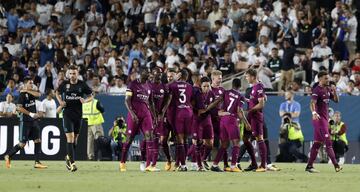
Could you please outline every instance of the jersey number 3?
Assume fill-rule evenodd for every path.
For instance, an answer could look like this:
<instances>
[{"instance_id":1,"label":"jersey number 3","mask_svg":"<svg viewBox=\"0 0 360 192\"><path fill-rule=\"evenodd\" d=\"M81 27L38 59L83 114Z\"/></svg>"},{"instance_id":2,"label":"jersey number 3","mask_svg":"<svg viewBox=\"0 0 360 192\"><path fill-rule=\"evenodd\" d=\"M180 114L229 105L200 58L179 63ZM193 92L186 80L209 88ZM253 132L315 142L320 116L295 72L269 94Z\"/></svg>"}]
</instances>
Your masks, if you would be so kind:
<instances>
[{"instance_id":1,"label":"jersey number 3","mask_svg":"<svg viewBox=\"0 0 360 192\"><path fill-rule=\"evenodd\" d=\"M185 103L186 101L185 89L179 89L180 93L179 102L181 103Z\"/></svg>"}]
</instances>

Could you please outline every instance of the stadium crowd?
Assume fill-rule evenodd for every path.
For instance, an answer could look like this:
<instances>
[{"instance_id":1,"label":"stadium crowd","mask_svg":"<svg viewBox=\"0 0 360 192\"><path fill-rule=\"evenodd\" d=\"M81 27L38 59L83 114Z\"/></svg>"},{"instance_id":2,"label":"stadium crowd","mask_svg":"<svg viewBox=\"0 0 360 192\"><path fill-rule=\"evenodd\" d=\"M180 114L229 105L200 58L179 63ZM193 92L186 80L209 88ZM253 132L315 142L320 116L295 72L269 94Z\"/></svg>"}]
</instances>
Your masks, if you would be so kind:
<instances>
[{"instance_id":1,"label":"stadium crowd","mask_svg":"<svg viewBox=\"0 0 360 192\"><path fill-rule=\"evenodd\" d=\"M219 69L225 77L255 67L258 71L260 80L268 91L286 91L289 87L296 92L309 92L311 85L317 81L316 74L322 70L329 71L341 95L359 95L360 83L360 57L358 36L360 31L358 25L360 1L342 0L318 1L294 0L172 0L106 0L102 1L70 0L21 0L13 1L5 0L1 2L0 17L0 87L3 101L9 92L16 97L19 93L24 77L31 76L42 94L48 89L55 89L67 76L66 70L69 65L74 64L80 68L80 76L96 93L124 94L129 81L139 76L139 67L161 67L165 71L170 68L188 68L191 73L210 77L212 69Z\"/></svg>"}]
</instances>

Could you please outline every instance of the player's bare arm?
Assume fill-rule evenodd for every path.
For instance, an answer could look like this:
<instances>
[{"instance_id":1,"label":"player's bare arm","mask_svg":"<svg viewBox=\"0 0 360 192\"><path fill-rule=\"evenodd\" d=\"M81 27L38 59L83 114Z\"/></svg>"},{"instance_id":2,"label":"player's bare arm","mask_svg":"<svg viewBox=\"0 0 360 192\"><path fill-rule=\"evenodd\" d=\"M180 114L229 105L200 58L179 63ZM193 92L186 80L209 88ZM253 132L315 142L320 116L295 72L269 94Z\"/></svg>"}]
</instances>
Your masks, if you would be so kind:
<instances>
[{"instance_id":1,"label":"player's bare arm","mask_svg":"<svg viewBox=\"0 0 360 192\"><path fill-rule=\"evenodd\" d=\"M218 98L213 101L213 102L209 104L207 108L204 110L199 110L199 114L202 114L208 111L209 111L219 105L219 103L223 102L223 97L218 97Z\"/></svg>"},{"instance_id":2,"label":"player's bare arm","mask_svg":"<svg viewBox=\"0 0 360 192\"><path fill-rule=\"evenodd\" d=\"M86 103L92 101L94 98L94 93L91 93L89 96L84 99L85 98L81 98L80 101L82 103Z\"/></svg>"},{"instance_id":3,"label":"player's bare arm","mask_svg":"<svg viewBox=\"0 0 360 192\"><path fill-rule=\"evenodd\" d=\"M171 102L172 98L172 94L168 94L168 96L166 96L164 103L165 103L163 108L162 111L162 116L164 116L165 112L168 108Z\"/></svg>"},{"instance_id":4,"label":"player's bare arm","mask_svg":"<svg viewBox=\"0 0 360 192\"><path fill-rule=\"evenodd\" d=\"M310 105L310 109L312 113L312 116L313 120L319 120L320 118L319 114L315 111L316 107L316 100L311 100Z\"/></svg>"},{"instance_id":5,"label":"player's bare arm","mask_svg":"<svg viewBox=\"0 0 360 192\"><path fill-rule=\"evenodd\" d=\"M134 122L136 123L138 122L138 118L134 111L132 107L131 101L132 93L131 91L127 91L126 94L125 101L125 105L128 110L129 111Z\"/></svg>"},{"instance_id":6,"label":"player's bare arm","mask_svg":"<svg viewBox=\"0 0 360 192\"><path fill-rule=\"evenodd\" d=\"M154 120L154 124L157 125L157 120L158 114L156 112L154 101L153 96L151 93L149 100L149 105L150 111L152 115Z\"/></svg>"},{"instance_id":7,"label":"player's bare arm","mask_svg":"<svg viewBox=\"0 0 360 192\"><path fill-rule=\"evenodd\" d=\"M165 94L164 104L159 114L158 113L158 118L161 119L163 119L165 114L167 110L168 105L167 107L166 103L167 105L169 98L170 100L170 94ZM169 103L170 105L170 102Z\"/></svg>"},{"instance_id":8,"label":"player's bare arm","mask_svg":"<svg viewBox=\"0 0 360 192\"><path fill-rule=\"evenodd\" d=\"M240 119L245 125L246 130L251 131L251 127L250 124L247 119L245 115L243 110L240 108L238 110L238 116Z\"/></svg>"},{"instance_id":9,"label":"player's bare arm","mask_svg":"<svg viewBox=\"0 0 360 192\"><path fill-rule=\"evenodd\" d=\"M265 105L265 101L264 97L262 97L258 99L258 104L257 104L252 108L248 110L248 112L252 112L261 110L263 109Z\"/></svg>"},{"instance_id":10,"label":"player's bare arm","mask_svg":"<svg viewBox=\"0 0 360 192\"><path fill-rule=\"evenodd\" d=\"M65 107L66 106L66 102L62 100L61 96L59 92L60 91L56 91L56 97L60 105L60 106Z\"/></svg>"}]
</instances>

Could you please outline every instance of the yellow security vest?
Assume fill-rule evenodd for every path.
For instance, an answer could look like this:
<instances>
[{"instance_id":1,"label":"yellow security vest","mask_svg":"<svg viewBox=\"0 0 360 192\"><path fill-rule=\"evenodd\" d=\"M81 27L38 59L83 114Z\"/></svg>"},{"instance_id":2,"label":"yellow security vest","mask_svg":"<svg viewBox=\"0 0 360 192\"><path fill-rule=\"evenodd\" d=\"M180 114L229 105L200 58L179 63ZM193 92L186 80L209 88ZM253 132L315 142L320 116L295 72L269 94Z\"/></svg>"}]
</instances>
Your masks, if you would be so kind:
<instances>
[{"instance_id":1,"label":"yellow security vest","mask_svg":"<svg viewBox=\"0 0 360 192\"><path fill-rule=\"evenodd\" d=\"M88 120L88 124L89 126L94 125L99 125L103 123L104 121L103 117L101 113L97 108L96 106L98 101L97 99L93 99L92 101L85 103L82 104L83 118L89 119Z\"/></svg>"},{"instance_id":2,"label":"yellow security vest","mask_svg":"<svg viewBox=\"0 0 360 192\"><path fill-rule=\"evenodd\" d=\"M337 140L341 140L341 141L345 142L346 145L348 145L348 141L346 136L346 132L341 135L332 135L331 138L333 141ZM344 124L344 122L339 122L341 123L337 125L335 124L330 126L330 128L331 130L336 132L336 133L340 131L341 128Z\"/></svg>"},{"instance_id":3,"label":"yellow security vest","mask_svg":"<svg viewBox=\"0 0 360 192\"><path fill-rule=\"evenodd\" d=\"M295 129L295 128L291 123L288 127L288 140L300 140L302 142L304 141L304 137L302 133L301 129Z\"/></svg>"}]
</instances>

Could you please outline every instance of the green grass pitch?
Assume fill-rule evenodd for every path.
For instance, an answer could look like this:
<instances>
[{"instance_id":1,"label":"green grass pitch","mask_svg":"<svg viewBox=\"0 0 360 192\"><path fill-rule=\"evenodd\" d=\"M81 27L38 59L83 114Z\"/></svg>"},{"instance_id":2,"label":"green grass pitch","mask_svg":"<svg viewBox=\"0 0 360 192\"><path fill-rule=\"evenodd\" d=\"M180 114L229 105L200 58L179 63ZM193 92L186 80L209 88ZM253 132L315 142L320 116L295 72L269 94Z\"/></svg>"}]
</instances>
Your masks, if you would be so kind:
<instances>
[{"instance_id":1,"label":"green grass pitch","mask_svg":"<svg viewBox=\"0 0 360 192\"><path fill-rule=\"evenodd\" d=\"M243 191L252 192L275 192L288 191L321 192L360 192L360 165L344 165L343 171L336 174L331 164L315 164L315 167L322 172L314 175L304 171L305 164L277 164L282 170L278 172L254 173L255 172L239 173L187 172L167 172L163 171L154 173L149 173L139 172L139 162L131 162L127 163L128 172L118 172L118 162L90 162L82 161L76 162L79 170L73 173L67 171L64 162L58 161L44 161L50 168L42 170L35 170L33 167L33 161L12 161L12 169L6 169L3 160L0 169L0 192L29 192L33 191L40 192L82 192L111 192L119 191L124 192L138 191L143 192L160 192L164 191L173 192L181 191L182 192L210 192L214 191L219 192ZM159 162L159 168L163 169L164 164ZM247 163L242 163L243 167L247 166Z\"/></svg>"}]
</instances>

